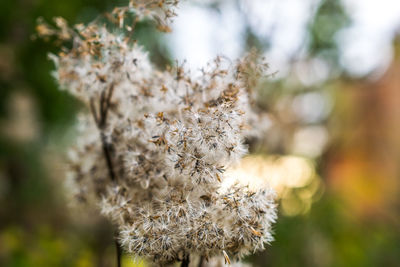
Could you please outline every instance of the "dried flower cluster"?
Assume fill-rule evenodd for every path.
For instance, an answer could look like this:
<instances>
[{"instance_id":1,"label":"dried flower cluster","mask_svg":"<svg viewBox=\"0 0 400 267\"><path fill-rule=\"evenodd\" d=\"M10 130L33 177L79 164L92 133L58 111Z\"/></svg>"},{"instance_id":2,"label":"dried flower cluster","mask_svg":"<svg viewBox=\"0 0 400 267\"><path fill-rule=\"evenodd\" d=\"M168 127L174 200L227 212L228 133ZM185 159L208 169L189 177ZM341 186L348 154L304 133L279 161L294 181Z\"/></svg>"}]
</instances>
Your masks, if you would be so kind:
<instances>
[{"instance_id":1,"label":"dried flower cluster","mask_svg":"<svg viewBox=\"0 0 400 267\"><path fill-rule=\"evenodd\" d=\"M249 96L255 79L261 75L265 66L253 63L251 55L233 64L219 58L207 66L197 78L193 77L180 65L165 71L156 70L141 47L119 33L97 23L69 27L64 20L56 18L57 29L42 23L38 31L44 36L56 35L63 40L72 40L72 47L52 56L57 68L55 75L61 87L66 89L86 104L89 112L80 115L80 136L75 147L70 153L70 174L76 195L82 201L99 205L103 214L110 218L118 226L120 242L126 252L149 258L160 263L188 260L189 254L203 257L224 256L226 261L263 248L265 243L272 241L271 226L276 217L273 190L250 191L247 187L236 186L226 189L221 188L225 169L239 160L248 151L243 142L255 117L249 102ZM135 30L125 25L124 18L127 12L133 12L138 19L145 15L156 19L156 23L166 30L168 20L175 13L170 9L177 1L132 1L128 8L116 8L110 15L121 29Z\"/></svg>"}]
</instances>

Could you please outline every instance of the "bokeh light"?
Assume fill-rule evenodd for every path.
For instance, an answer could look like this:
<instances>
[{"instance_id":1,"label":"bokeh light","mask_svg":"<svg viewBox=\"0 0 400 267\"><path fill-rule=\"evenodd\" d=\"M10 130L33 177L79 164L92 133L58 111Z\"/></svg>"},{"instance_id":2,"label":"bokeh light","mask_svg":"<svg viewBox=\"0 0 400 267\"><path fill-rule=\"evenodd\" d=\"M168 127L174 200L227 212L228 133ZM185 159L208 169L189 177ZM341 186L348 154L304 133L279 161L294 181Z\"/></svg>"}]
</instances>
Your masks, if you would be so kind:
<instances>
[{"instance_id":1,"label":"bokeh light","mask_svg":"<svg viewBox=\"0 0 400 267\"><path fill-rule=\"evenodd\" d=\"M306 213L310 210L312 202L320 197L322 187L322 183L315 171L314 163L310 160L302 157L294 156L246 156L238 165L228 169L224 176L226 177L223 184L223 188L237 183L248 187L253 190L271 187L276 191L277 197L281 203L280 207L285 215L293 216Z\"/></svg>"}]
</instances>

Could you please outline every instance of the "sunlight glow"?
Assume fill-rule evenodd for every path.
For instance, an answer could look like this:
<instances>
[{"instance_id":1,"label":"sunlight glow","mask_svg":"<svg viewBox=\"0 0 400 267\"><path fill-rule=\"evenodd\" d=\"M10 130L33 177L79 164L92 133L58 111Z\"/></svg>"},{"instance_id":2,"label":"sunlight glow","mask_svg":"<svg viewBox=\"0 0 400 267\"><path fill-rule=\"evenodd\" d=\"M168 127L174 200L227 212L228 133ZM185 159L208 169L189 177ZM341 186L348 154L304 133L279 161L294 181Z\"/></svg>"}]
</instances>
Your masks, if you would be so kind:
<instances>
[{"instance_id":1,"label":"sunlight glow","mask_svg":"<svg viewBox=\"0 0 400 267\"><path fill-rule=\"evenodd\" d=\"M270 156L268 157L256 155L257 156L248 156L243 159L240 164L227 170L224 176L226 177L221 187L226 188L236 183L241 185L248 186L252 190L258 190L271 186L276 191L278 200L280 200L282 212L286 215L291 216L307 213L310 209L311 205L320 194L322 186L320 179L315 172L314 163L306 158L294 156Z\"/></svg>"}]
</instances>

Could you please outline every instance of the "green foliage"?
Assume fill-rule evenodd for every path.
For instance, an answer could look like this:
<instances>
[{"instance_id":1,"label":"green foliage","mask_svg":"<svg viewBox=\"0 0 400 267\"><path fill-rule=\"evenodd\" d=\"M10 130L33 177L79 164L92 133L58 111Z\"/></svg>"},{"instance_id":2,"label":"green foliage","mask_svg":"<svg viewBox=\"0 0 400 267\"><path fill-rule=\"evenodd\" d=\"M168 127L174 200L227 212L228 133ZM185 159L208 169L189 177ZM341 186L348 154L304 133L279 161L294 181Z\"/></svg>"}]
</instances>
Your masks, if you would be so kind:
<instances>
[{"instance_id":1,"label":"green foliage","mask_svg":"<svg viewBox=\"0 0 400 267\"><path fill-rule=\"evenodd\" d=\"M318 57L324 59L333 68L339 68L339 53L337 45L337 35L340 31L349 26L351 21L343 5L341 0L321 0L315 14L308 28L309 37L308 46L308 50L311 57Z\"/></svg>"}]
</instances>

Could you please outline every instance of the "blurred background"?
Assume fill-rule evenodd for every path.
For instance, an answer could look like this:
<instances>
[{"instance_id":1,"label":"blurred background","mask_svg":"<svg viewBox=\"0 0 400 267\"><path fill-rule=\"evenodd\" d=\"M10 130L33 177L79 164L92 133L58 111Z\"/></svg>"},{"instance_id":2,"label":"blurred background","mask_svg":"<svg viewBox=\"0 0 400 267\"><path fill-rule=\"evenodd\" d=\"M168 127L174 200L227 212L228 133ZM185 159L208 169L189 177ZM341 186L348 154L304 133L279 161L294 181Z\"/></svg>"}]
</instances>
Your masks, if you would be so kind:
<instances>
[{"instance_id":1,"label":"blurred background","mask_svg":"<svg viewBox=\"0 0 400 267\"><path fill-rule=\"evenodd\" d=\"M153 62L161 68L178 60L195 71L219 54L234 59L255 47L269 62L270 74L257 89L256 105L266 114L265 135L260 141L248 140L252 153L229 173L256 187L268 183L276 189L279 201L279 218L274 227L276 241L267 250L245 259L254 266L400 266L400 1L390 0L188 0L181 4L170 34L157 33L149 23L140 23L133 37L151 52ZM100 217L82 210L71 209L64 189L63 154L74 137L73 126L80 104L65 92L60 91L50 74L54 67L47 59L47 53L58 49L55 45L31 38L35 31L36 19L41 16L48 20L55 16L62 16L72 23L87 22L116 5L125 4L124 0L1 0L0 5L0 266L116 266L112 226ZM122 266L145 266L144 261L133 262L125 255Z\"/></svg>"}]
</instances>

